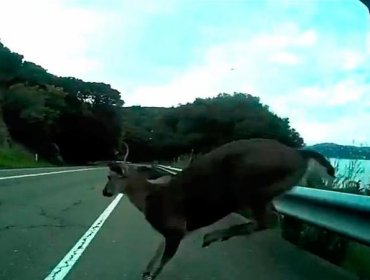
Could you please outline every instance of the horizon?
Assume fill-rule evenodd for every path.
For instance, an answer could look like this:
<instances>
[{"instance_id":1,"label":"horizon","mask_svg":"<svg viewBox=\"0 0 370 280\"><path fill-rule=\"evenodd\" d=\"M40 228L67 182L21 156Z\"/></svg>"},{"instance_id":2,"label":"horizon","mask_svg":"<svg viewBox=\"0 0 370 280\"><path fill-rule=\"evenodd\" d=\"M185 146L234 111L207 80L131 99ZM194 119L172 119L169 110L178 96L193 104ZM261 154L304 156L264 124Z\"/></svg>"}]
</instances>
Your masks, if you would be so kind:
<instances>
[{"instance_id":1,"label":"horizon","mask_svg":"<svg viewBox=\"0 0 370 280\"><path fill-rule=\"evenodd\" d=\"M197 98L215 97L222 92L228 93L241 92L260 97L261 101L280 117L289 117L292 127L298 131L308 145L327 142L350 146L354 140L359 145L370 142L370 132L367 128L370 121L370 99L365 96L370 90L370 32L369 11L359 0L297 2L291 0L237 1L200 1L161 0L155 4L142 1L131 3L127 1L37 0L30 2L18 0L0 0L3 8L0 12L0 36L2 43L13 51L22 54L25 60L36 63L57 76L72 76L83 80L107 83L120 91L126 107L136 105L147 107L169 107L192 102ZM19 17L28 25L20 24Z\"/></svg>"}]
</instances>

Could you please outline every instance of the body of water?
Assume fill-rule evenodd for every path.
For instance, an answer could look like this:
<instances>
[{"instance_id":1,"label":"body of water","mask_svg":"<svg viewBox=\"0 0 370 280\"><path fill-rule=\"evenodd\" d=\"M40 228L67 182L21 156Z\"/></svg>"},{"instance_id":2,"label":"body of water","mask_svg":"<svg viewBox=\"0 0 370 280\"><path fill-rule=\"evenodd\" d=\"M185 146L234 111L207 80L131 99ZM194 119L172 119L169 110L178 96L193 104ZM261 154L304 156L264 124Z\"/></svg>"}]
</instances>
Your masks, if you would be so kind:
<instances>
[{"instance_id":1,"label":"body of water","mask_svg":"<svg viewBox=\"0 0 370 280\"><path fill-rule=\"evenodd\" d=\"M330 160L333 165L338 164L338 174L347 176L352 167L352 169L360 171L360 173L356 176L355 176L354 180L361 180L363 184L370 184L370 160L357 160L339 159L331 158Z\"/></svg>"}]
</instances>

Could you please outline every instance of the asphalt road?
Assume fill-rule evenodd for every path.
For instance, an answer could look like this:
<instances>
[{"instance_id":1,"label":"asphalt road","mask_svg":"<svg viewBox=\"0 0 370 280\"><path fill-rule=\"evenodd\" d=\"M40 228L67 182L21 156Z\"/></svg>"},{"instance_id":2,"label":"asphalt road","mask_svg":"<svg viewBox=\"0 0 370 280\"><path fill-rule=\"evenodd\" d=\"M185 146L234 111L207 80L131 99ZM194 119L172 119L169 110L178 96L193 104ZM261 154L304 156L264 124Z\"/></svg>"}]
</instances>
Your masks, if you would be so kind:
<instances>
[{"instance_id":1,"label":"asphalt road","mask_svg":"<svg viewBox=\"0 0 370 280\"><path fill-rule=\"evenodd\" d=\"M76 169L84 169L88 167L57 169L36 169L5 171L0 171L0 280L8 280L45 279L54 268L80 239L99 216L115 198L103 198L101 191L106 179L106 168L71 172ZM174 258L164 269L158 280L184 280L211 279L215 280L238 279L284 280L297 279L356 279L351 274L336 267L327 262L301 250L281 239L277 231L271 230L254 236L233 238L225 242L212 244L208 249L201 249L201 233L213 228L240 222L240 216L231 216L211 227L206 228L184 240ZM145 221L142 215L123 197L79 259L74 262L71 269L64 279L77 280L112 279L139 280L141 272L157 247L160 237ZM18 176L45 173L53 172L52 174L23 177ZM69 171L61 173L54 172Z\"/></svg>"}]
</instances>

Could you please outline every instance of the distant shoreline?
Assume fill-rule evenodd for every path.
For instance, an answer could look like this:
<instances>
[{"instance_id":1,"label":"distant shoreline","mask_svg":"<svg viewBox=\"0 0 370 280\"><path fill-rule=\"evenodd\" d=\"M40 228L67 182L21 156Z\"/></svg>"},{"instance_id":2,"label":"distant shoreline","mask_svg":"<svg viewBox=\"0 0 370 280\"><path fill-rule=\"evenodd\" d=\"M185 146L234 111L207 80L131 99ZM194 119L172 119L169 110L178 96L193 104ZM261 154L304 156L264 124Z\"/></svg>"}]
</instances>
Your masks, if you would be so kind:
<instances>
[{"instance_id":1,"label":"distant shoreline","mask_svg":"<svg viewBox=\"0 0 370 280\"><path fill-rule=\"evenodd\" d=\"M343 159L348 160L370 160L370 147L361 147L346 145L341 145L333 143L322 143L318 144L304 147L304 149L311 149L321 153L325 156L331 158Z\"/></svg>"}]
</instances>

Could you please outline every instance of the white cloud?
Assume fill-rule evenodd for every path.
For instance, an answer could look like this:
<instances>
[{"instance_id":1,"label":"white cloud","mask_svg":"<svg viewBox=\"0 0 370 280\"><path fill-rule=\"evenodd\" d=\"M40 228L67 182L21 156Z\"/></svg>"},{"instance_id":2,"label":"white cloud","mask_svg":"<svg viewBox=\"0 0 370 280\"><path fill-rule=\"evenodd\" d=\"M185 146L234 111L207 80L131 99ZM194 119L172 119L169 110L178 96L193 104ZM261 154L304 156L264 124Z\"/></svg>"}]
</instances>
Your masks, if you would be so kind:
<instances>
[{"instance_id":1,"label":"white cloud","mask_svg":"<svg viewBox=\"0 0 370 280\"><path fill-rule=\"evenodd\" d=\"M358 105L367 100L366 96L370 91L370 84L366 80L352 77L341 80L336 83L330 84L325 87L315 86L311 86L299 88L293 88L289 94L283 97L283 101L291 103L300 104L306 108L311 107L336 108L336 106L345 105L349 107Z\"/></svg>"},{"instance_id":2,"label":"white cloud","mask_svg":"<svg viewBox=\"0 0 370 280\"><path fill-rule=\"evenodd\" d=\"M214 96L221 92L244 92L257 94L267 101L275 96L279 81L283 84L283 80L289 78L286 84L294 82L294 77L286 76L291 69L304 62L304 53L316 44L317 33L313 30L300 30L296 24L288 22L275 27L273 33L268 34L262 33L248 39L229 42L211 47L205 52L202 60L197 65L178 73L174 79L165 84L138 86L128 93L126 99L126 105L137 104L159 106L170 106L193 101L197 97L209 97ZM270 82L274 83L275 90ZM149 94L154 98L148 98Z\"/></svg>"},{"instance_id":3,"label":"white cloud","mask_svg":"<svg viewBox=\"0 0 370 280\"><path fill-rule=\"evenodd\" d=\"M317 33L313 30L308 30L304 32L303 32L297 40L298 45L305 46L313 46L317 41Z\"/></svg>"},{"instance_id":4,"label":"white cloud","mask_svg":"<svg viewBox=\"0 0 370 280\"><path fill-rule=\"evenodd\" d=\"M170 13L176 6L176 1L169 0L165 1L160 0L153 4L143 0L135 1L117 1L99 6L94 6L94 2L83 5L77 0L35 0L31 1L17 0L0 0L0 40L13 51L23 54L25 59L39 64L53 74L65 76L73 76L89 80L103 80L109 83L110 77L106 74L112 58L116 57L122 46L130 46L130 40L135 40L136 34L149 18L154 15Z\"/></svg>"},{"instance_id":5,"label":"white cloud","mask_svg":"<svg viewBox=\"0 0 370 280\"><path fill-rule=\"evenodd\" d=\"M363 64L366 60L365 54L364 54L350 50L345 50L347 51L343 51L341 55L339 57L342 59L343 63L343 68L346 70L353 70L357 68Z\"/></svg>"},{"instance_id":6,"label":"white cloud","mask_svg":"<svg viewBox=\"0 0 370 280\"><path fill-rule=\"evenodd\" d=\"M67 6L65 1L59 0L35 0L31 1L13 0L0 0L0 37L4 44L12 50L20 53L24 55L25 59L36 63L46 68L51 72L59 75L88 76L88 73L99 68L99 61L88 53L94 52L94 43L104 29L105 18L96 12L90 10Z\"/></svg>"},{"instance_id":7,"label":"white cloud","mask_svg":"<svg viewBox=\"0 0 370 280\"><path fill-rule=\"evenodd\" d=\"M292 126L298 130L304 138L307 143L330 142L335 142L345 144L349 144L354 140L361 142L369 141L370 137L370 130L367 128L370 121L370 99L367 97L370 92L370 83L365 80L353 78L348 78L323 87L317 86L298 88L292 88L289 94L275 98L267 98L267 102L276 113L280 115L284 115L290 118Z\"/></svg>"},{"instance_id":8,"label":"white cloud","mask_svg":"<svg viewBox=\"0 0 370 280\"><path fill-rule=\"evenodd\" d=\"M129 92L126 98L126 105L139 104L150 106L167 106L176 105L180 103L192 102L197 97L207 97L214 96L221 92L232 92L237 91L257 94L263 97L273 92L265 92L266 84L271 89L271 80L285 78L283 72L279 73L278 70L285 69L284 67L289 66L296 65L302 62L301 57L289 51L289 47L293 46L299 49L306 49L316 42L311 38L316 38L315 32L311 30L305 31L300 31L290 23L282 25L282 30L278 30L273 34L259 34L247 40L232 42L214 46L209 48L204 54L203 60L196 65L179 73L174 79L163 85L148 85L136 87L131 93ZM148 95L153 96L153 98L147 98Z\"/></svg>"},{"instance_id":9,"label":"white cloud","mask_svg":"<svg viewBox=\"0 0 370 280\"><path fill-rule=\"evenodd\" d=\"M354 79L348 79L342 81L335 85L334 85L330 95L329 96L329 100L328 104L333 106L340 105L345 105L349 106L355 102L358 102L365 99L365 94L369 95L370 91L370 84L365 84L365 81L357 81Z\"/></svg>"},{"instance_id":10,"label":"white cloud","mask_svg":"<svg viewBox=\"0 0 370 280\"><path fill-rule=\"evenodd\" d=\"M370 115L363 111L359 113L354 112L343 117L339 117L335 122L327 122L324 115L320 121L314 121L304 117L298 117L292 120L292 124L302 134L307 144L313 144L321 142L335 142L339 144L350 144L354 141L357 143L362 143L369 142L370 136L370 132L367 128L367 125L370 121ZM305 113L304 116L308 117Z\"/></svg>"},{"instance_id":11,"label":"white cloud","mask_svg":"<svg viewBox=\"0 0 370 280\"><path fill-rule=\"evenodd\" d=\"M302 58L299 56L295 54L287 52L278 52L276 53L271 55L270 58L271 61L274 62L281 64L290 65L296 65L301 63L302 62Z\"/></svg>"}]
</instances>

